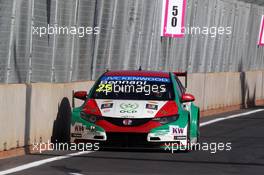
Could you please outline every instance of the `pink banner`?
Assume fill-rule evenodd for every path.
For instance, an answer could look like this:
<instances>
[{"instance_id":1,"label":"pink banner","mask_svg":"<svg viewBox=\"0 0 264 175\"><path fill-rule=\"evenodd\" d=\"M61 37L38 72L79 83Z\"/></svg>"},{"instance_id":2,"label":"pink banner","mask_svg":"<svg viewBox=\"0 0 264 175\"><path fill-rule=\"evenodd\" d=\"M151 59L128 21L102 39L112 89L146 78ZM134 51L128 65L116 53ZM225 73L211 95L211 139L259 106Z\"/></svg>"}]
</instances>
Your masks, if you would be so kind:
<instances>
[{"instance_id":1,"label":"pink banner","mask_svg":"<svg viewBox=\"0 0 264 175\"><path fill-rule=\"evenodd\" d=\"M264 29L264 16L262 16L260 28L259 37L258 45L260 46L264 46L264 33L263 35Z\"/></svg>"},{"instance_id":2,"label":"pink banner","mask_svg":"<svg viewBox=\"0 0 264 175\"><path fill-rule=\"evenodd\" d=\"M162 18L161 29L161 36L170 37L184 37L184 22L186 6L186 0L163 0Z\"/></svg>"}]
</instances>

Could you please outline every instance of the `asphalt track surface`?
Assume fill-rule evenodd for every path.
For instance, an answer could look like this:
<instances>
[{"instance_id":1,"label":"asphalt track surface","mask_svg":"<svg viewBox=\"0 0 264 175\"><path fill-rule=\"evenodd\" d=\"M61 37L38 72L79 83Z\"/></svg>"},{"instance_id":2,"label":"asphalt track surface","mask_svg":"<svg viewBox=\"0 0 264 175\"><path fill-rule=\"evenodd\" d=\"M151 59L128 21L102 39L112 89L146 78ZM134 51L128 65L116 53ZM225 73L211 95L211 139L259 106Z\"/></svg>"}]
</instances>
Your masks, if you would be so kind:
<instances>
[{"instance_id":1,"label":"asphalt track surface","mask_svg":"<svg viewBox=\"0 0 264 175\"><path fill-rule=\"evenodd\" d=\"M70 175L100 175L104 174L109 175L156 174L201 174L205 175L210 174L264 174L264 111L256 112L252 114L239 116L239 115L248 111L240 110L235 112L238 117L228 119L209 124L201 127L201 138L200 143L231 143L231 148L230 152L225 150L214 153L214 149L210 150L186 152L175 152L177 153L143 150L113 150L94 152L89 152L78 155L68 157L54 161L13 173L11 174L22 175L36 174L39 175L45 174L58 175L72 174ZM3 170L14 168L33 162L52 158L56 158L60 155L67 155L73 152L65 151L48 151L41 154L34 154L0 160L0 175L3 174ZM221 118L224 118L235 114L233 113L209 117L202 118L202 123ZM249 111L254 111L254 108Z\"/></svg>"}]
</instances>

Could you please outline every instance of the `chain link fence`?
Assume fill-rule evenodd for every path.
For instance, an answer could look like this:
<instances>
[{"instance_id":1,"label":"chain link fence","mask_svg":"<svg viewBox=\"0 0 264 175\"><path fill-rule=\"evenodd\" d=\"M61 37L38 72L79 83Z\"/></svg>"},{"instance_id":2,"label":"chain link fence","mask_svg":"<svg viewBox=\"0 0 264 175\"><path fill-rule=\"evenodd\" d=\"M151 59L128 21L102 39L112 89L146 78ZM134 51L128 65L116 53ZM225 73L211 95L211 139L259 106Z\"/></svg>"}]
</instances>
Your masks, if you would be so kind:
<instances>
[{"instance_id":1,"label":"chain link fence","mask_svg":"<svg viewBox=\"0 0 264 175\"><path fill-rule=\"evenodd\" d=\"M107 69L138 69L140 65L145 70L154 70L187 71L191 73L200 72L231 72L264 69L264 49L257 46L258 35L261 17L264 12L264 7L257 4L234 0L187 0L186 27L208 27L215 26L232 27L232 35L218 35L214 37L207 35L187 35L183 38L165 38L160 36L162 0L0 0L0 82L6 83L55 82L66 82L95 79ZM100 34L85 35L81 37L77 35L34 35L33 27L49 26L100 27Z\"/></svg>"}]
</instances>

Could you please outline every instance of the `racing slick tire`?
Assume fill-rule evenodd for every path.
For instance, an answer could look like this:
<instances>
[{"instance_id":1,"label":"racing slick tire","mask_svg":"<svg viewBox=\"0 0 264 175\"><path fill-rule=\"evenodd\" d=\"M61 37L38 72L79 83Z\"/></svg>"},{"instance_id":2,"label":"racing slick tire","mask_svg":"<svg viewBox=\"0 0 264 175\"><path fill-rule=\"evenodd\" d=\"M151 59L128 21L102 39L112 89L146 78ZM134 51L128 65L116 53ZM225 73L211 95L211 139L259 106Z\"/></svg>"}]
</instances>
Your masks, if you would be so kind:
<instances>
[{"instance_id":1,"label":"racing slick tire","mask_svg":"<svg viewBox=\"0 0 264 175\"><path fill-rule=\"evenodd\" d=\"M56 120L54 121L52 137L51 138L52 143L70 143L70 135L71 117L71 107L68 98L64 97L66 98L63 98L59 107L59 108Z\"/></svg>"}]
</instances>

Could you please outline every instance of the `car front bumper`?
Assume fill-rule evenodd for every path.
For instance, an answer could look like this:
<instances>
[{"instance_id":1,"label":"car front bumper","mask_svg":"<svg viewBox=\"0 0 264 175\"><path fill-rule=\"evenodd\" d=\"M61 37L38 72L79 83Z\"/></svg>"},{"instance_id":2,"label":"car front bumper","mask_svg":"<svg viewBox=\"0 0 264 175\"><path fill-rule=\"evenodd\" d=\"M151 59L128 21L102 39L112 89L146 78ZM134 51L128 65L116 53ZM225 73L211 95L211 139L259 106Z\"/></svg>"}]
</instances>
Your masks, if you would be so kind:
<instances>
[{"instance_id":1,"label":"car front bumper","mask_svg":"<svg viewBox=\"0 0 264 175\"><path fill-rule=\"evenodd\" d=\"M84 122L78 122L74 123L71 127L71 142L78 142L81 140L104 142L115 145L118 144L123 143L127 145L133 145L134 143L146 145L149 143L155 144L159 144L163 143L168 142L178 143L182 145L187 145L187 124L185 125L179 124L178 122L174 122L169 124L163 125L156 125L152 123L149 123L149 126L152 126L152 128L147 125L142 127L143 126L131 127L122 127L118 126L112 127L102 122L98 124L101 125L94 124L86 121Z\"/></svg>"}]
</instances>

